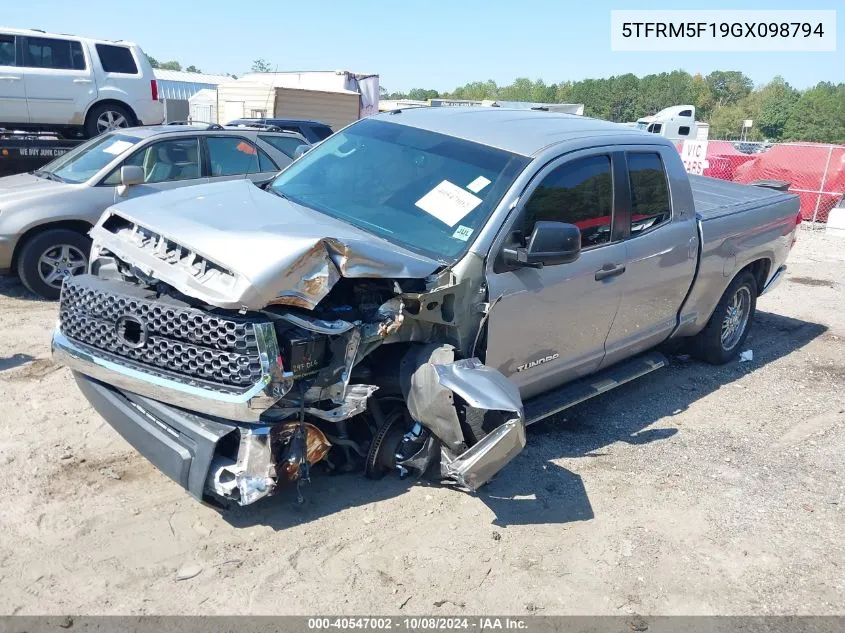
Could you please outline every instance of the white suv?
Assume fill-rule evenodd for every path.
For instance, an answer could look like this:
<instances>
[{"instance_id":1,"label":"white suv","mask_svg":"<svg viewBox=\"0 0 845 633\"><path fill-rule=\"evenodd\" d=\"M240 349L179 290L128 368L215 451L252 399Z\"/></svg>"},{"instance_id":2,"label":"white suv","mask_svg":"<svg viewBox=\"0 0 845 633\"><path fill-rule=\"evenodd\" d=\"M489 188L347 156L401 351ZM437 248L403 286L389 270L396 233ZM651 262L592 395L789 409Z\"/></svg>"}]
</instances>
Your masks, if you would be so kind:
<instances>
[{"instance_id":1,"label":"white suv","mask_svg":"<svg viewBox=\"0 0 845 633\"><path fill-rule=\"evenodd\" d=\"M88 138L115 128L162 123L165 116L163 103L158 99L158 87L149 61L138 45L129 42L101 40L0 27L0 128L54 130L66 136L82 134Z\"/></svg>"}]
</instances>

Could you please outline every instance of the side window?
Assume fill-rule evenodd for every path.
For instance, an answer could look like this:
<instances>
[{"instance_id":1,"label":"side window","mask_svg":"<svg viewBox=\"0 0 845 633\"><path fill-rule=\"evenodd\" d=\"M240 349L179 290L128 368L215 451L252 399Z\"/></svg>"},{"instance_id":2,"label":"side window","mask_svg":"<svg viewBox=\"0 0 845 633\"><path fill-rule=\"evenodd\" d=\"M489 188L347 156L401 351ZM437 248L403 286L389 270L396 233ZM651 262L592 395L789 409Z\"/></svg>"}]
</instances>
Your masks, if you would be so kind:
<instances>
[{"instance_id":1,"label":"side window","mask_svg":"<svg viewBox=\"0 0 845 633\"><path fill-rule=\"evenodd\" d=\"M679 116L686 117L691 117L692 115L692 110L687 109L689 110L684 110L679 113Z\"/></svg>"},{"instance_id":2,"label":"side window","mask_svg":"<svg viewBox=\"0 0 845 633\"><path fill-rule=\"evenodd\" d=\"M258 150L259 160L259 172L274 172L279 171L279 167L275 163L264 151L259 148Z\"/></svg>"},{"instance_id":3,"label":"side window","mask_svg":"<svg viewBox=\"0 0 845 633\"><path fill-rule=\"evenodd\" d=\"M316 126L311 128L312 131L320 141L324 140L333 134L331 128L324 126Z\"/></svg>"},{"instance_id":4,"label":"side window","mask_svg":"<svg viewBox=\"0 0 845 633\"><path fill-rule=\"evenodd\" d=\"M27 67L59 69L64 70L80 70L86 68L80 42L50 38L27 37L25 40L23 65Z\"/></svg>"},{"instance_id":5,"label":"side window","mask_svg":"<svg viewBox=\"0 0 845 633\"><path fill-rule=\"evenodd\" d=\"M255 173L260 171L259 163L258 150L252 143L242 138L236 137L218 137L208 136L207 143L212 177L226 176Z\"/></svg>"},{"instance_id":6,"label":"side window","mask_svg":"<svg viewBox=\"0 0 845 633\"><path fill-rule=\"evenodd\" d=\"M678 130L678 134L681 136L688 136L690 133L690 127L688 126L680 126Z\"/></svg>"},{"instance_id":7,"label":"side window","mask_svg":"<svg viewBox=\"0 0 845 633\"><path fill-rule=\"evenodd\" d=\"M633 237L644 231L648 230L668 221L671 216L671 205L666 175L661 159L657 153L629 153L627 157L632 203L631 216L631 236Z\"/></svg>"},{"instance_id":8,"label":"side window","mask_svg":"<svg viewBox=\"0 0 845 633\"><path fill-rule=\"evenodd\" d=\"M81 43L76 41L71 41L70 43L71 65L74 70L86 70L86 63Z\"/></svg>"},{"instance_id":9,"label":"side window","mask_svg":"<svg viewBox=\"0 0 845 633\"><path fill-rule=\"evenodd\" d=\"M95 47L104 71L125 74L138 74L138 69L130 49L126 47L103 44L96 44Z\"/></svg>"},{"instance_id":10,"label":"side window","mask_svg":"<svg viewBox=\"0 0 845 633\"><path fill-rule=\"evenodd\" d=\"M0 34L0 66L16 66L16 56L15 37L11 35Z\"/></svg>"},{"instance_id":11,"label":"side window","mask_svg":"<svg viewBox=\"0 0 845 633\"><path fill-rule=\"evenodd\" d=\"M199 143L197 137L189 137L157 142L139 150L124 161L123 165L133 165L141 167L144 172L144 184L150 184L201 178L199 159ZM120 181L120 166L105 179L104 184L109 185L118 185Z\"/></svg>"},{"instance_id":12,"label":"side window","mask_svg":"<svg viewBox=\"0 0 845 633\"><path fill-rule=\"evenodd\" d=\"M522 230L526 239L532 233L535 222L541 220L565 222L578 226L581 231L582 249L608 243L611 235L613 199L613 185L610 156L600 155L575 160L558 167L546 176L525 205Z\"/></svg>"},{"instance_id":13,"label":"side window","mask_svg":"<svg viewBox=\"0 0 845 633\"><path fill-rule=\"evenodd\" d=\"M662 124L658 123L654 123L649 126L649 127L647 131L651 133L660 134L662 129Z\"/></svg>"},{"instance_id":14,"label":"side window","mask_svg":"<svg viewBox=\"0 0 845 633\"><path fill-rule=\"evenodd\" d=\"M258 137L263 141L274 147L281 152L290 158L294 158L294 154L297 147L307 143L300 139L295 137L283 136L266 136L262 135Z\"/></svg>"}]
</instances>

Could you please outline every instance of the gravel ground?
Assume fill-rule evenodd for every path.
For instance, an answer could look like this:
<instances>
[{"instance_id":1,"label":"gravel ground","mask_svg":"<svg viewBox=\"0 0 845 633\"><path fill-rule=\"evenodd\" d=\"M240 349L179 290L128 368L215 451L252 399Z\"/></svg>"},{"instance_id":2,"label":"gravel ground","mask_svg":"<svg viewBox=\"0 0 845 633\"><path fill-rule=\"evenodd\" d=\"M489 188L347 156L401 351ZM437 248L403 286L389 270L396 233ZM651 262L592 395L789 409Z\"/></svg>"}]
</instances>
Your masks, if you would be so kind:
<instances>
[{"instance_id":1,"label":"gravel ground","mask_svg":"<svg viewBox=\"0 0 845 633\"><path fill-rule=\"evenodd\" d=\"M777 290L760 300L756 322L746 347L754 351L754 361L715 368L674 356L671 366L529 429L527 449L477 495L390 478L372 483L357 475L315 478L301 508L288 493L224 515L195 501L137 454L85 403L68 371L49 361L49 339L57 304L35 300L13 279L0 280L0 477L11 484L0 517L0 612L28 614L354 614L448 613L453 614L845 614L845 283L845 242L804 230L790 259L790 274Z\"/></svg>"}]
</instances>

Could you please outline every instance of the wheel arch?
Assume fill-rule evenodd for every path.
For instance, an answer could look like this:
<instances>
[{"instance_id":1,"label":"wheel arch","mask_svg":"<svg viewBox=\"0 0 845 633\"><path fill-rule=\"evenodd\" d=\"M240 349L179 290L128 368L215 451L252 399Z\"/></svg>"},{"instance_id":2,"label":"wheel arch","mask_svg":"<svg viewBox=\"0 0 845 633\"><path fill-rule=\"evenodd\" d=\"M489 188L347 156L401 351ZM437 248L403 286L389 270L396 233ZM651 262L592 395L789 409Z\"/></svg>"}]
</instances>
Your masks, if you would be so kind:
<instances>
[{"instance_id":1,"label":"wheel arch","mask_svg":"<svg viewBox=\"0 0 845 633\"><path fill-rule=\"evenodd\" d=\"M88 231L94 226L90 223L83 220L63 220L41 224L31 227L24 232L17 241L13 254L10 268L14 271L17 267L20 254L26 244L35 236L49 230L60 229L65 229L75 231L83 235L87 235Z\"/></svg>"},{"instance_id":2,"label":"wheel arch","mask_svg":"<svg viewBox=\"0 0 845 633\"><path fill-rule=\"evenodd\" d=\"M752 273L755 278L757 286L757 295L759 296L768 279L772 264L772 260L767 257L762 257L748 264L737 273L737 275L741 274L743 271L748 270ZM736 274L731 280L736 277Z\"/></svg>"},{"instance_id":3,"label":"wheel arch","mask_svg":"<svg viewBox=\"0 0 845 633\"><path fill-rule=\"evenodd\" d=\"M114 105L119 106L127 110L133 118L132 124L137 127L139 121L137 113L134 110L128 103L119 99L110 97L108 98L98 100L90 104L87 109L84 116L83 125L87 125L90 115L94 109L102 105Z\"/></svg>"}]
</instances>

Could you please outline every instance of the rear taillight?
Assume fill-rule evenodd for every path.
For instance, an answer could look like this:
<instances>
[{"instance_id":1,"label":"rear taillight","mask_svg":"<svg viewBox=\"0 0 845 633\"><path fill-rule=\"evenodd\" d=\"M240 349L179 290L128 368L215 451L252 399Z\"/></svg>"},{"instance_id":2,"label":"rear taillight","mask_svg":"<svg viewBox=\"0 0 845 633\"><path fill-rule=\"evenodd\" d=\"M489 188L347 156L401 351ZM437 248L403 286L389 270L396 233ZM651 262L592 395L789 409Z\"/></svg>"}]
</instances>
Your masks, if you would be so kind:
<instances>
[{"instance_id":1,"label":"rear taillight","mask_svg":"<svg viewBox=\"0 0 845 633\"><path fill-rule=\"evenodd\" d=\"M801 211L799 211L796 217L796 221L795 226L793 230L793 234L792 241L790 247L794 246L797 241L798 236L801 224L803 220L803 216Z\"/></svg>"},{"instance_id":2,"label":"rear taillight","mask_svg":"<svg viewBox=\"0 0 845 633\"><path fill-rule=\"evenodd\" d=\"M157 80L154 79L150 81L151 93L151 97L153 101L157 101L158 99L158 91Z\"/></svg>"}]
</instances>

